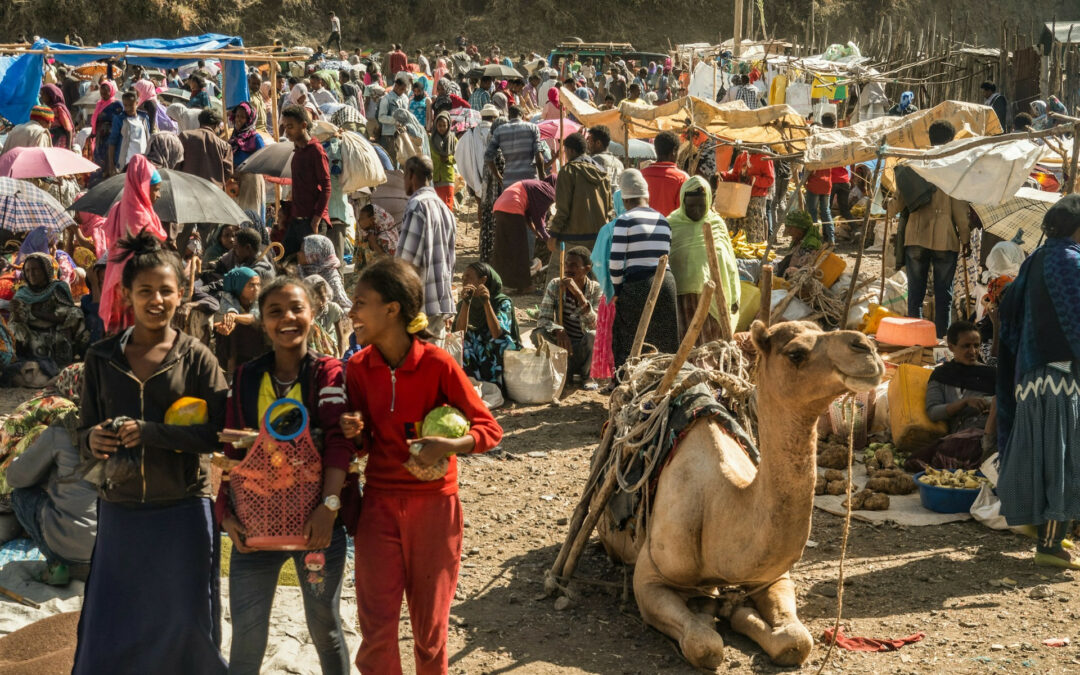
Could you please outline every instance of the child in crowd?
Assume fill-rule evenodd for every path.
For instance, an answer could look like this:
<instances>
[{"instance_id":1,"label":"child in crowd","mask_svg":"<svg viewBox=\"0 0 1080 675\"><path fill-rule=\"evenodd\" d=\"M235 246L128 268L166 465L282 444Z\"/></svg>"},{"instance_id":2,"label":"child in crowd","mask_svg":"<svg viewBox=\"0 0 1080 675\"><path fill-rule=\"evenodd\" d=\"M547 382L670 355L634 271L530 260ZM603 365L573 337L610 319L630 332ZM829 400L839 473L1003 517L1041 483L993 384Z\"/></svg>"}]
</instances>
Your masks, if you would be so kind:
<instances>
[{"instance_id":1,"label":"child in crowd","mask_svg":"<svg viewBox=\"0 0 1080 675\"><path fill-rule=\"evenodd\" d=\"M215 507L217 517L234 544L230 560L230 606L233 629L229 673L258 675L266 647L274 593L282 565L292 558L299 577L309 632L325 674L347 674L349 670L348 650L342 630L339 607L346 559L347 529L341 508L344 501L354 508L360 498L355 480L346 480L355 447L342 434L338 421L346 410L342 364L338 357L313 354L308 347L308 335L315 321L313 291L305 281L290 277L277 277L257 298L263 327L273 350L237 368L225 413L225 428L258 428L270 404L283 397L301 401L308 410L311 429L322 433L323 486L321 503L303 525L309 548L303 551L260 551L246 547L244 526L234 514L227 482L223 483ZM246 451L226 444L225 452L230 458L241 459ZM344 511L355 515L355 508Z\"/></svg>"},{"instance_id":2,"label":"child in crowd","mask_svg":"<svg viewBox=\"0 0 1080 675\"><path fill-rule=\"evenodd\" d=\"M210 453L218 449L217 433L223 426L228 385L211 351L170 325L181 298L182 267L178 255L163 248L153 235L144 232L113 247L123 262L122 286L124 298L133 308L134 326L90 347L85 363L79 445L84 460L98 459L104 464L98 509L99 527L80 620L73 674L90 675L108 672L183 674L225 674L227 667L220 654L219 541L210 504ZM165 412L183 396L205 400L209 419L192 425L165 424Z\"/></svg>"},{"instance_id":3,"label":"child in crowd","mask_svg":"<svg viewBox=\"0 0 1080 675\"><path fill-rule=\"evenodd\" d=\"M340 356L348 339L341 320L345 317L344 310L333 300L330 287L323 277L316 275L307 276L305 280L313 289L313 309L316 323L332 349L324 352L333 356Z\"/></svg>"},{"instance_id":4,"label":"child in crowd","mask_svg":"<svg viewBox=\"0 0 1080 675\"><path fill-rule=\"evenodd\" d=\"M463 515L457 492L456 454L486 452L501 440L502 431L463 373L448 353L425 341L427 319L423 312L423 282L413 267L400 259L386 258L364 269L357 285L350 314L357 340L364 348L347 363L346 381L351 412L341 417L344 436L357 440L367 457L364 503L356 535L356 584L362 641L356 661L361 673L401 672L398 635L402 593L407 597L414 638L416 672L447 672L449 609L456 589L462 543ZM427 413L444 404L457 407L472 426L461 438L420 438L419 429ZM423 482L403 466L409 460L424 469L446 462L444 476Z\"/></svg>"}]
</instances>

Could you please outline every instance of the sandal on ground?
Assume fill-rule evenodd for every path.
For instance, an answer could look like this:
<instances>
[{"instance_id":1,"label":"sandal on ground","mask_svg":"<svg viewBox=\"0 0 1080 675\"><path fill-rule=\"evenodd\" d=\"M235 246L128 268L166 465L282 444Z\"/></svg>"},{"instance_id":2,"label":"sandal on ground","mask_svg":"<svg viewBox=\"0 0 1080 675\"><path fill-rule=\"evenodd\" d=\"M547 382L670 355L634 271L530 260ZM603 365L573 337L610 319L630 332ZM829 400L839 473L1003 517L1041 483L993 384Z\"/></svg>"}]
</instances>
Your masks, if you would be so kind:
<instances>
[{"instance_id":1,"label":"sandal on ground","mask_svg":"<svg viewBox=\"0 0 1080 675\"><path fill-rule=\"evenodd\" d=\"M1080 564L1070 557L1066 559L1052 553L1048 553L1036 552L1034 560L1036 565L1054 567L1062 569L1076 570L1080 570Z\"/></svg>"}]
</instances>

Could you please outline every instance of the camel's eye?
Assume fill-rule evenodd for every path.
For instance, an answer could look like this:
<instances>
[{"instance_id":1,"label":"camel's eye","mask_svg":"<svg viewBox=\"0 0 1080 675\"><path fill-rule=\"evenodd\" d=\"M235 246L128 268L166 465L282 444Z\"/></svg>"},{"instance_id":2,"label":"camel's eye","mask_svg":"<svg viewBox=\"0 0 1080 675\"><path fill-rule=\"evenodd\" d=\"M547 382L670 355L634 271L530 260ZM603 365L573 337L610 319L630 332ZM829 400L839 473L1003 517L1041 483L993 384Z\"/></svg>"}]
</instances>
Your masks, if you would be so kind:
<instances>
[{"instance_id":1,"label":"camel's eye","mask_svg":"<svg viewBox=\"0 0 1080 675\"><path fill-rule=\"evenodd\" d=\"M808 356L808 350L801 348L794 348L785 352L785 356L797 367L802 365L806 360Z\"/></svg>"}]
</instances>

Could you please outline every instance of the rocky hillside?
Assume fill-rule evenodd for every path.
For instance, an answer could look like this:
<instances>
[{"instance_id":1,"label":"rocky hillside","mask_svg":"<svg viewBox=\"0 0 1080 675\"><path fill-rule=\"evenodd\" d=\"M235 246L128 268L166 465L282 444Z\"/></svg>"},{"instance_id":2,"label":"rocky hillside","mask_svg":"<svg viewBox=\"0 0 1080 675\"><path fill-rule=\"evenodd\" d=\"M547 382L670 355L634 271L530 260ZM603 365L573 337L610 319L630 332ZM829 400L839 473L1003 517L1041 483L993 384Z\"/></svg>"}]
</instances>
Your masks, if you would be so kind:
<instances>
[{"instance_id":1,"label":"rocky hillside","mask_svg":"<svg viewBox=\"0 0 1080 675\"><path fill-rule=\"evenodd\" d=\"M105 3L80 0L7 0L0 3L0 42L12 42L20 35L41 35L59 41L73 28L87 43L149 36L166 37L212 32L243 35L247 44L267 44L274 38L314 45L328 36L329 10L342 17L345 46L385 47L390 40L421 46L462 34L484 43L496 42L508 50L544 50L558 40L573 36L589 40L631 41L639 49L659 50L674 42L715 41L718 36L731 37L733 18L730 4L703 0L596 0L586 3L555 0L368 0L362 3L339 0L113 0ZM895 30L927 30L936 12L938 32L946 31L951 19L955 39L996 46L1003 21L1013 29L1038 31L1041 21L1080 19L1080 7L1075 0L1043 0L1035 4L1018 0L955 0L951 4L932 0L817 0L814 19L816 40L844 41L877 29L882 16L892 17ZM807 34L810 0L756 0L754 27L759 36L763 12L767 34L785 38L802 38Z\"/></svg>"}]
</instances>

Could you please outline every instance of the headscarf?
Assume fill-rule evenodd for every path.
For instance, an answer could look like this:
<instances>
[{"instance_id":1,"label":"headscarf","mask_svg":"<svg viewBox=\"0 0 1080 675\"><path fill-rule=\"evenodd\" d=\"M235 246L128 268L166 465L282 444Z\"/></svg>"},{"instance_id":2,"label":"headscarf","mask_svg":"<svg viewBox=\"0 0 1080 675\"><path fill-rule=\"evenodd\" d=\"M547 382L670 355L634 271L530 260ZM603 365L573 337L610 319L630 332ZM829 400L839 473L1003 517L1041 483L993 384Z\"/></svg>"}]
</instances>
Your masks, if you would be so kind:
<instances>
[{"instance_id":1,"label":"headscarf","mask_svg":"<svg viewBox=\"0 0 1080 675\"><path fill-rule=\"evenodd\" d=\"M314 72L314 75L318 77L329 90L340 100L343 98L339 81L339 75L337 71L325 69Z\"/></svg>"},{"instance_id":2,"label":"headscarf","mask_svg":"<svg viewBox=\"0 0 1080 675\"><path fill-rule=\"evenodd\" d=\"M302 250L307 262L300 267L304 276L317 275L326 280L332 291L332 299L347 312L352 306L351 301L344 289L341 276L338 270L341 264L335 253L334 245L329 238L323 235L308 235L302 241Z\"/></svg>"},{"instance_id":3,"label":"headscarf","mask_svg":"<svg viewBox=\"0 0 1080 675\"><path fill-rule=\"evenodd\" d=\"M238 301L244 289L251 279L258 276L256 272L250 268L244 266L240 266L232 269L224 275L223 284L224 290L233 295Z\"/></svg>"},{"instance_id":4,"label":"headscarf","mask_svg":"<svg viewBox=\"0 0 1080 675\"><path fill-rule=\"evenodd\" d=\"M393 117L396 123L403 125L410 136L421 141L423 154L430 156L430 146L428 137L422 125L417 119L413 113L404 108L396 108L393 113Z\"/></svg>"},{"instance_id":5,"label":"headscarf","mask_svg":"<svg viewBox=\"0 0 1080 675\"><path fill-rule=\"evenodd\" d=\"M194 130L199 128L198 117L200 109L189 109L184 103L176 102L167 106L166 111L166 115L176 123L177 128L179 132Z\"/></svg>"},{"instance_id":6,"label":"headscarf","mask_svg":"<svg viewBox=\"0 0 1080 675\"><path fill-rule=\"evenodd\" d=\"M1030 105L1032 111L1036 116L1041 117L1047 115L1048 106L1046 102L1042 100L1034 100Z\"/></svg>"},{"instance_id":7,"label":"headscarf","mask_svg":"<svg viewBox=\"0 0 1080 675\"><path fill-rule=\"evenodd\" d=\"M209 264L216 261L229 251L220 241L222 235L228 227L235 227L230 224L220 224L214 230L206 247L203 257L204 263Z\"/></svg>"},{"instance_id":8,"label":"headscarf","mask_svg":"<svg viewBox=\"0 0 1080 675\"><path fill-rule=\"evenodd\" d=\"M900 99L900 109L906 109L910 105L911 105L914 99L914 94L910 91L906 91L901 94Z\"/></svg>"},{"instance_id":9,"label":"headscarf","mask_svg":"<svg viewBox=\"0 0 1080 675\"><path fill-rule=\"evenodd\" d=\"M489 292L490 302L493 307L507 301L512 302L510 298L502 292L503 284L500 276L491 265L481 262L476 262L467 266L481 277L486 277L487 281L483 283ZM489 333L484 303L478 301L469 303L468 330L472 332ZM521 344L520 331L515 312L511 309L511 325L509 333L515 344Z\"/></svg>"},{"instance_id":10,"label":"headscarf","mask_svg":"<svg viewBox=\"0 0 1080 675\"><path fill-rule=\"evenodd\" d=\"M453 132L452 127L452 121L448 112L444 111L437 114L431 135L431 146L432 152L442 155L452 156L455 154L457 145L457 138ZM447 126L447 130L446 134L440 134L437 130L437 124L440 119L445 119Z\"/></svg>"},{"instance_id":11,"label":"headscarf","mask_svg":"<svg viewBox=\"0 0 1080 675\"><path fill-rule=\"evenodd\" d=\"M70 113L66 105L65 97L60 87L55 84L46 84L41 87L41 90L48 91L52 98L52 103L50 107L54 114L54 123L68 132L74 129L74 125L71 119Z\"/></svg>"},{"instance_id":12,"label":"headscarf","mask_svg":"<svg viewBox=\"0 0 1080 675\"><path fill-rule=\"evenodd\" d=\"M70 291L67 284L56 279L56 273L53 263L53 259L45 253L31 253L23 264L32 260L39 262L45 270L46 284L40 289L32 289L25 281L18 289L13 298L29 306L45 300L52 296L57 289L66 297L68 304L74 304Z\"/></svg>"},{"instance_id":13,"label":"headscarf","mask_svg":"<svg viewBox=\"0 0 1080 675\"><path fill-rule=\"evenodd\" d=\"M548 103L549 103L561 109L560 93L558 87L550 87L547 93Z\"/></svg>"},{"instance_id":14,"label":"headscarf","mask_svg":"<svg viewBox=\"0 0 1080 675\"><path fill-rule=\"evenodd\" d=\"M302 241L302 250L308 262L303 267L314 269L314 268L336 270L340 267L340 262L337 257L332 241L324 235L308 235Z\"/></svg>"},{"instance_id":15,"label":"headscarf","mask_svg":"<svg viewBox=\"0 0 1080 675\"><path fill-rule=\"evenodd\" d=\"M160 131L151 135L146 153L146 157L156 168L173 169L184 160L183 146L176 133Z\"/></svg>"},{"instance_id":16,"label":"headscarf","mask_svg":"<svg viewBox=\"0 0 1080 675\"><path fill-rule=\"evenodd\" d=\"M289 102L294 105L301 105L300 100L301 96L305 97L305 102L307 102L310 98L307 86L302 83L298 83L291 88L289 95Z\"/></svg>"},{"instance_id":17,"label":"headscarf","mask_svg":"<svg viewBox=\"0 0 1080 675\"><path fill-rule=\"evenodd\" d=\"M448 69L446 60L440 57L436 61L436 67L433 73L433 79L437 82L441 81L441 79L447 75L449 71Z\"/></svg>"},{"instance_id":18,"label":"headscarf","mask_svg":"<svg viewBox=\"0 0 1080 675\"><path fill-rule=\"evenodd\" d=\"M123 269L130 255L125 251L119 250L116 245L121 238L147 231L162 242L167 236L150 199L150 182L155 169L145 156L135 155L130 159L125 172L125 183L120 200L111 206L103 228L109 252L99 312L108 334L131 325L132 317L130 310L125 311L120 291Z\"/></svg>"},{"instance_id":19,"label":"headscarf","mask_svg":"<svg viewBox=\"0 0 1080 675\"><path fill-rule=\"evenodd\" d=\"M230 113L230 120L235 122L236 110L243 110L247 116L247 122L241 127L236 125L229 142L235 152L242 152L251 153L257 150L258 135L255 129L256 115L251 105L247 102L240 102Z\"/></svg>"},{"instance_id":20,"label":"headscarf","mask_svg":"<svg viewBox=\"0 0 1080 675\"><path fill-rule=\"evenodd\" d=\"M670 267L675 278L678 294L700 294L710 273L703 223L710 223L719 263L721 276L720 283L729 307L740 302L741 288L733 247L724 221L712 208L712 194L708 184L701 176L693 176L683 184L680 193L680 207L666 217L671 229ZM685 212L685 198L687 193L704 190L706 211L703 219L693 222ZM719 317L718 305L714 303L710 308L710 313L715 319Z\"/></svg>"},{"instance_id":21,"label":"headscarf","mask_svg":"<svg viewBox=\"0 0 1080 675\"><path fill-rule=\"evenodd\" d=\"M273 84L268 80L261 82L259 89L259 95L267 105L271 105L272 101L272 94Z\"/></svg>"},{"instance_id":22,"label":"headscarf","mask_svg":"<svg viewBox=\"0 0 1080 675\"><path fill-rule=\"evenodd\" d=\"M27 235L19 249L16 259L16 264L20 264L30 255L36 253L50 255L50 238L46 226L40 226L30 231Z\"/></svg>"},{"instance_id":23,"label":"headscarf","mask_svg":"<svg viewBox=\"0 0 1080 675\"><path fill-rule=\"evenodd\" d=\"M138 97L136 106L140 106L148 100L156 100L157 93L156 88L150 80L142 79L135 82L133 87Z\"/></svg>"},{"instance_id":24,"label":"headscarf","mask_svg":"<svg viewBox=\"0 0 1080 675\"><path fill-rule=\"evenodd\" d=\"M1050 95L1048 107L1051 113L1052 112L1064 115L1068 112L1066 107L1055 95Z\"/></svg>"},{"instance_id":25,"label":"headscarf","mask_svg":"<svg viewBox=\"0 0 1080 675\"><path fill-rule=\"evenodd\" d=\"M115 101L115 96L117 89L116 85L110 80L104 80L99 87L104 86L108 92L108 98L102 98L96 102L91 123L92 131L96 132L97 123L99 115L102 111Z\"/></svg>"}]
</instances>

